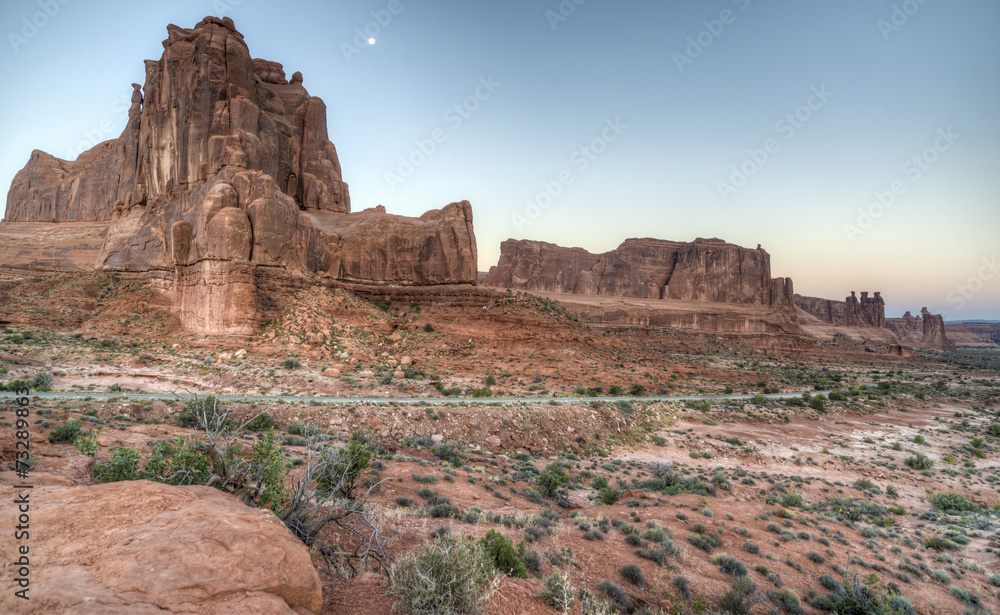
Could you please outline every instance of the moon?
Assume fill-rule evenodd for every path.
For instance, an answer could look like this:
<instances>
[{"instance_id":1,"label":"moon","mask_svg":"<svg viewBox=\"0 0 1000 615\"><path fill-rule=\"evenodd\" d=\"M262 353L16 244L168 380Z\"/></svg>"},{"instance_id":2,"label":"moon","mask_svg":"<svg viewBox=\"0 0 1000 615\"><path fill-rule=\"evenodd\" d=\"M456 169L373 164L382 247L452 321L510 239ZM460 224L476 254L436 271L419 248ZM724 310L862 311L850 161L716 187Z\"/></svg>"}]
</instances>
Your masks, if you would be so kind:
<instances>
[{"instance_id":1,"label":"moon","mask_svg":"<svg viewBox=\"0 0 1000 615\"><path fill-rule=\"evenodd\" d=\"M368 41L369 45L374 45L376 41L375 38L369 38Z\"/></svg>"}]
</instances>

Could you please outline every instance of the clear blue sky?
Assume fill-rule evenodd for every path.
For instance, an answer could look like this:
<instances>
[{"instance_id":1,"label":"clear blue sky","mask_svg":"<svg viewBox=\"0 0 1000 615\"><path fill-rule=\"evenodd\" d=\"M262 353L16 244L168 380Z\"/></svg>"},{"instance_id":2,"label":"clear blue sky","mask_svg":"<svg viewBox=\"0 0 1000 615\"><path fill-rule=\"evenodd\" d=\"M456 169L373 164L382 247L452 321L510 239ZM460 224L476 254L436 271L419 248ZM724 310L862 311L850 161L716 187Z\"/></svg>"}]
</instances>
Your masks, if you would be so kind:
<instances>
[{"instance_id":1,"label":"clear blue sky","mask_svg":"<svg viewBox=\"0 0 1000 615\"><path fill-rule=\"evenodd\" d=\"M926 305L955 319L1000 318L1000 193L1000 5L991 0L816 0L806 2L749 0L585 0L563 19L559 0L399 0L390 21L375 34L376 43L343 50L390 0L268 3L257 0L182 1L155 3L49 0L52 17L37 17L46 1L8 0L0 5L0 27L6 43L0 54L5 96L0 99L4 146L0 152L0 184L6 186L34 148L71 158L78 144L119 135L131 82L143 82L143 59L159 59L168 22L189 28L208 14L232 16L255 57L270 59L304 75L304 85L328 104L330 136L339 152L355 210L383 203L391 213L413 215L464 198L473 203L482 270L496 263L502 239L539 239L603 252L636 235L681 240L715 236L750 247L760 243L772 254L773 274L792 277L800 293L841 299L852 290L882 290L890 316ZM405 178L399 163L435 132L444 140ZM895 184L892 207L874 206L876 192L890 193ZM25 19L45 24L24 39ZM859 207L876 215L859 220Z\"/></svg>"}]
</instances>

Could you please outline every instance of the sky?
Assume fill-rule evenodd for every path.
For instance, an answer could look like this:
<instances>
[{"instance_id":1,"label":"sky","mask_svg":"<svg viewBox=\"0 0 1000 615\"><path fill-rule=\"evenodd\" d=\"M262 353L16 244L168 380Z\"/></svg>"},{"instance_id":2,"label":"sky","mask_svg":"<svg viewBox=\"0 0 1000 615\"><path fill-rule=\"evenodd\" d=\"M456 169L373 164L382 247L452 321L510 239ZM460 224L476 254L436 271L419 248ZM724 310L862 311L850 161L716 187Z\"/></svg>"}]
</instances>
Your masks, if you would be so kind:
<instances>
[{"instance_id":1,"label":"sky","mask_svg":"<svg viewBox=\"0 0 1000 615\"><path fill-rule=\"evenodd\" d=\"M7 95L0 98L4 147L0 148L0 185L7 186L35 148L69 159L97 142L118 136L124 127L132 82L143 83L143 59L159 59L168 23L191 28L206 15L230 16L255 56L282 63L288 76L301 70L307 90L327 102L330 139L336 144L355 211L381 204L391 213L414 216L462 199L472 202L481 271L498 261L500 243L508 238L542 240L603 253L632 236L686 241L711 236L752 248L761 243L772 256L772 275L792 277L798 293L841 300L852 291L881 291L890 317L927 306L951 319L1000 319L1000 5L992 0L405 0L340 1L180 0L164 3L64 0L5 0L0 6L0 73Z\"/></svg>"}]
</instances>

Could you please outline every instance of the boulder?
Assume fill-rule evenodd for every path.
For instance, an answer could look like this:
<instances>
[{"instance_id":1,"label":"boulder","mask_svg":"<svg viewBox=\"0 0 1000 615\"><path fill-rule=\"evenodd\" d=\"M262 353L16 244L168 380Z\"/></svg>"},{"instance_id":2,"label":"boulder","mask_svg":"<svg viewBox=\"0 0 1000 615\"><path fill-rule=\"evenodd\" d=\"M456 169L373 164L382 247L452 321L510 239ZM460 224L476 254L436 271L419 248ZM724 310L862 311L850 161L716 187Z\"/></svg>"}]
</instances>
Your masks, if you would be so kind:
<instances>
[{"instance_id":1,"label":"boulder","mask_svg":"<svg viewBox=\"0 0 1000 615\"><path fill-rule=\"evenodd\" d=\"M179 487L144 481L111 483L89 487L40 487L32 492L31 585L28 602L14 597L10 590L0 596L1 612L134 614L149 613L204 613L293 614L318 613L322 605L321 582L306 549L270 511L246 507L228 495L208 487ZM11 528L15 523L14 506L0 508L0 522ZM4 579L16 577L11 557L0 563ZM11 496L10 489L5 488L4 500Z\"/></svg>"}]
</instances>

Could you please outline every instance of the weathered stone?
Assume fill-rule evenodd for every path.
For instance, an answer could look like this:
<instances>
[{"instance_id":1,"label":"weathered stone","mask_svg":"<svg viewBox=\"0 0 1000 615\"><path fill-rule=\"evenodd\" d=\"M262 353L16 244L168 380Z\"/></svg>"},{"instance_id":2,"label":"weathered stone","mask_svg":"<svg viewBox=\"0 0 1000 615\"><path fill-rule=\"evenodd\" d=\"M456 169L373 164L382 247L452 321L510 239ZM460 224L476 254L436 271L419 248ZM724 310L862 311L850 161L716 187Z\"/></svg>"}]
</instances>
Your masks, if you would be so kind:
<instances>
[{"instance_id":1,"label":"weathered stone","mask_svg":"<svg viewBox=\"0 0 1000 615\"><path fill-rule=\"evenodd\" d=\"M885 327L885 305L880 292L875 292L873 297L869 298L867 292L862 292L860 301L853 290L850 296L843 301L838 301L795 295L794 300L796 306L811 315L829 324L844 326L880 328Z\"/></svg>"},{"instance_id":2,"label":"weathered stone","mask_svg":"<svg viewBox=\"0 0 1000 615\"><path fill-rule=\"evenodd\" d=\"M355 282L412 285L475 284L477 254L469 202L454 203L416 218L388 215L382 206L353 215L335 146L328 139L325 103L304 90L299 72L288 82L281 64L251 57L246 43L229 18L207 17L191 30L170 25L160 61L146 61L145 86L135 85L127 124L121 136L96 146L71 163L35 150L9 190L6 224L107 224L103 244L93 268L150 274L150 279L173 281L173 288L156 287L171 294L183 325L203 334L247 334L263 319L259 306L274 303L262 296L261 279L314 273ZM66 263L49 263L35 248L10 250L10 260L32 260L30 269L67 268ZM238 283L230 288L219 274L228 268L207 262L250 262L251 268L238 267ZM5 241L15 236L0 232ZM256 266L272 268L261 273Z\"/></svg>"},{"instance_id":3,"label":"weathered stone","mask_svg":"<svg viewBox=\"0 0 1000 615\"><path fill-rule=\"evenodd\" d=\"M908 311L900 318L890 318L886 320L886 327L897 335L901 343L917 348L951 351L955 350L956 346L948 337L942 316L931 314L925 306L921 311L921 317L915 317Z\"/></svg>"},{"instance_id":4,"label":"weathered stone","mask_svg":"<svg viewBox=\"0 0 1000 615\"><path fill-rule=\"evenodd\" d=\"M522 290L706 302L770 305L791 305L790 285L782 281L775 285L770 275L770 256L762 249L751 250L715 239L699 239L691 243L684 243L653 239L628 239L613 251L597 255L578 248L565 248L544 242L507 240L502 244L499 264L491 269L484 282L486 286Z\"/></svg>"},{"instance_id":5,"label":"weathered stone","mask_svg":"<svg viewBox=\"0 0 1000 615\"><path fill-rule=\"evenodd\" d=\"M318 613L322 605L321 582L306 549L269 510L246 507L227 494L205 486L180 487L136 480L85 487L41 487L32 494L31 516L32 526L32 583L29 601L21 600L6 590L0 598L0 611L11 613L98 613L117 614L150 613ZM0 508L0 521L10 528L15 524L15 506ZM16 577L13 556L0 563L0 570L6 579Z\"/></svg>"}]
</instances>

